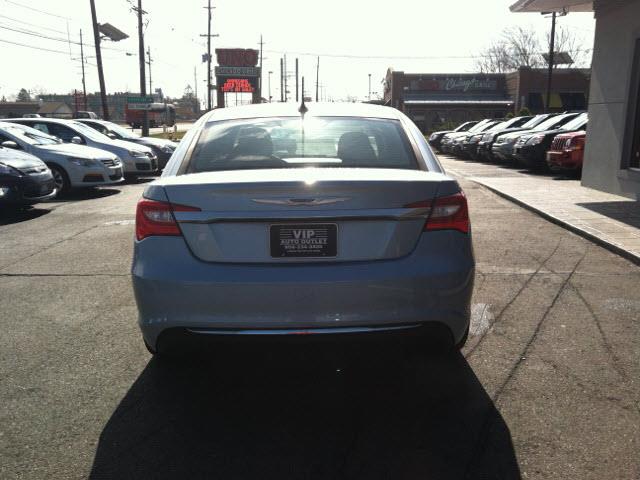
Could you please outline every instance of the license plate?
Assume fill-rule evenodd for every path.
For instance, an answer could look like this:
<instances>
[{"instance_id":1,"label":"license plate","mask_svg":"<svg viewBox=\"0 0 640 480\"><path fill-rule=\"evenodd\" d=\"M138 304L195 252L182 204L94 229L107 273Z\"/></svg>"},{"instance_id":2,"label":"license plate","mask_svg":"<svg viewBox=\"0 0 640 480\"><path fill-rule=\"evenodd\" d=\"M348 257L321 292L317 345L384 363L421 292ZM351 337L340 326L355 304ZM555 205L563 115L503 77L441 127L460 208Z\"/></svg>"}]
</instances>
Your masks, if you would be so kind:
<instances>
[{"instance_id":1,"label":"license plate","mask_svg":"<svg viewBox=\"0 0 640 480\"><path fill-rule=\"evenodd\" d=\"M270 246L271 256L275 258L292 257L335 257L337 254L337 224L282 224L282 225L270 225Z\"/></svg>"}]
</instances>

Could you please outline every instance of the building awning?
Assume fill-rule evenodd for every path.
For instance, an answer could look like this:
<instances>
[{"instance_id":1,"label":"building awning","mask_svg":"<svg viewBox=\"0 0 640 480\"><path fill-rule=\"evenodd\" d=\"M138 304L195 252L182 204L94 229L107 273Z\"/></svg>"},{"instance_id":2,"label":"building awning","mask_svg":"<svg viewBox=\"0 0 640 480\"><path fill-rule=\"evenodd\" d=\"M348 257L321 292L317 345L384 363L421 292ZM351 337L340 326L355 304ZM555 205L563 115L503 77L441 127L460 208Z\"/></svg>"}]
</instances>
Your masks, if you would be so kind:
<instances>
[{"instance_id":1,"label":"building awning","mask_svg":"<svg viewBox=\"0 0 640 480\"><path fill-rule=\"evenodd\" d=\"M593 1L579 0L519 0L509 7L512 12L563 12L589 12L593 11Z\"/></svg>"},{"instance_id":2,"label":"building awning","mask_svg":"<svg viewBox=\"0 0 640 480\"><path fill-rule=\"evenodd\" d=\"M403 105L438 106L470 106L474 105L489 106L509 106L514 104L514 102L510 100L433 100L405 100Z\"/></svg>"}]
</instances>

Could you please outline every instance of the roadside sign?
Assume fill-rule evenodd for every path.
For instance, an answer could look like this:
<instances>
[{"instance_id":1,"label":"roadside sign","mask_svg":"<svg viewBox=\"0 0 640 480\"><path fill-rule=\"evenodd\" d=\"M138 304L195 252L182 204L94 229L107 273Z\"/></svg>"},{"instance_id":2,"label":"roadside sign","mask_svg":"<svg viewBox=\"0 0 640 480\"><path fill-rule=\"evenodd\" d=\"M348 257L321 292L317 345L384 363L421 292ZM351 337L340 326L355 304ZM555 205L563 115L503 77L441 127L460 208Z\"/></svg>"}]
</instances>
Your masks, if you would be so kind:
<instances>
[{"instance_id":1,"label":"roadside sign","mask_svg":"<svg viewBox=\"0 0 640 480\"><path fill-rule=\"evenodd\" d=\"M154 101L152 96L137 96L133 97L127 97L127 103L132 104L137 104L135 103L144 104L149 104L154 102L152 101Z\"/></svg>"}]
</instances>

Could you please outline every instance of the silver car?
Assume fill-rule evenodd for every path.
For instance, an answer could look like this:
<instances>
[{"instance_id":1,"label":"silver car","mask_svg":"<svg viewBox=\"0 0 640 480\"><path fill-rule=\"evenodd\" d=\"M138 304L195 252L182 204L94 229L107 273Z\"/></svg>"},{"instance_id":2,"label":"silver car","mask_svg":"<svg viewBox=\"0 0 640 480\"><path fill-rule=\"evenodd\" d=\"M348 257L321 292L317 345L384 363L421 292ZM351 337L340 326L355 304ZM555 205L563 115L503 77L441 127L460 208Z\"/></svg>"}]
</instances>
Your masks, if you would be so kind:
<instances>
[{"instance_id":1,"label":"silver car","mask_svg":"<svg viewBox=\"0 0 640 480\"><path fill-rule=\"evenodd\" d=\"M30 119L9 119L8 121L29 126L43 132L60 138L63 142L83 145L107 151L119 157L122 161L125 175L132 175L149 174L158 170L157 158L153 153L151 149L142 145L135 145L124 141L114 140L84 124L74 120L66 120L50 118Z\"/></svg>"},{"instance_id":2,"label":"silver car","mask_svg":"<svg viewBox=\"0 0 640 480\"><path fill-rule=\"evenodd\" d=\"M294 104L265 104L215 110L203 116L183 139L160 178L147 186L137 206L135 243L132 270L134 290L144 342L152 353L163 352L182 339L240 335L353 334L445 332L448 343L461 347L467 338L474 273L474 260L466 199L457 182L445 174L420 131L405 115L394 109L375 105L315 103L299 110Z\"/></svg>"},{"instance_id":3,"label":"silver car","mask_svg":"<svg viewBox=\"0 0 640 480\"><path fill-rule=\"evenodd\" d=\"M107 151L81 145L63 143L55 137L44 133L28 126L0 121L0 144L6 147L13 148L32 154L47 164L54 177L56 189L60 192L66 192L72 188L102 186L123 182L123 164L117 156Z\"/></svg>"}]
</instances>

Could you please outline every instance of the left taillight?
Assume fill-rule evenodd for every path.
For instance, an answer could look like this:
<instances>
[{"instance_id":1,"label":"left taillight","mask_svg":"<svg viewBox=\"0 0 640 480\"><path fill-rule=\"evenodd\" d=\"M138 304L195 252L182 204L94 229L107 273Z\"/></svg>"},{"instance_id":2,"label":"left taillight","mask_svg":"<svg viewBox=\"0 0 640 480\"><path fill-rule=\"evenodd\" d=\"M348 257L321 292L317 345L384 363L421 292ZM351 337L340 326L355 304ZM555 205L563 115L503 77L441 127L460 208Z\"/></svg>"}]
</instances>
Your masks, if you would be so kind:
<instances>
[{"instance_id":1,"label":"left taillight","mask_svg":"<svg viewBox=\"0 0 640 480\"><path fill-rule=\"evenodd\" d=\"M426 201L411 203L404 207L415 208L420 207L425 208L429 208L429 215L424 226L424 231L445 230L455 230L464 233L469 233L470 229L470 222L466 197L462 191L456 194L437 198L433 201Z\"/></svg>"},{"instance_id":2,"label":"left taillight","mask_svg":"<svg viewBox=\"0 0 640 480\"><path fill-rule=\"evenodd\" d=\"M173 212L178 211L200 211L200 208L174 204L142 198L137 204L136 217L136 237L138 241L142 240L150 236L181 236L181 232L174 216Z\"/></svg>"}]
</instances>

